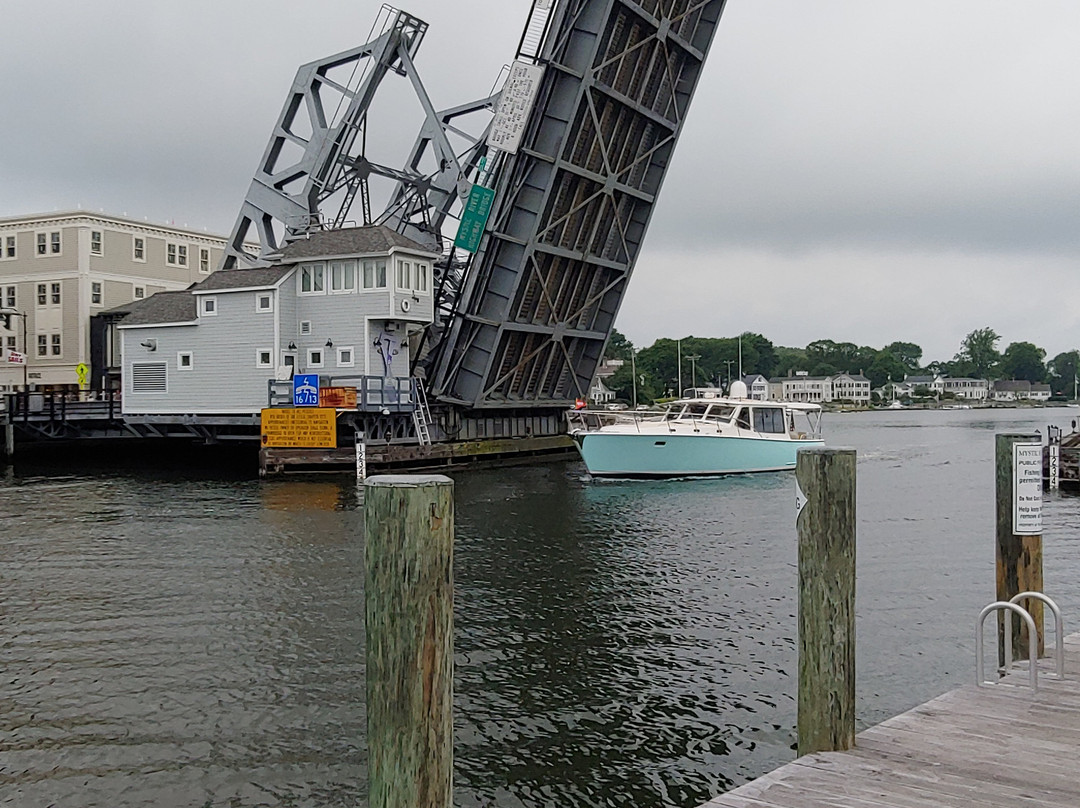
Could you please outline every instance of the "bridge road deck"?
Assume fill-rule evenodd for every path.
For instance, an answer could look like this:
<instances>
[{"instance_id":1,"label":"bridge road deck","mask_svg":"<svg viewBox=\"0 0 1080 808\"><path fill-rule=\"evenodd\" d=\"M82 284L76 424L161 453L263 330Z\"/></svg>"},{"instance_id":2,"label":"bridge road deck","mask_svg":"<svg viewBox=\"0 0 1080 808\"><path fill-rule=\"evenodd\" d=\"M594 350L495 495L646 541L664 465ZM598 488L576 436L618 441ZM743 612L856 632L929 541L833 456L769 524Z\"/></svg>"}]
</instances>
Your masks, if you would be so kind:
<instances>
[{"instance_id":1,"label":"bridge road deck","mask_svg":"<svg viewBox=\"0 0 1080 808\"><path fill-rule=\"evenodd\" d=\"M1052 660L1041 660L1038 693L1024 687L997 686L978 688L973 684L950 692L858 734L853 751L810 754L708 802L703 808L944 808L1080 807L1080 633L1066 637L1066 680L1061 682L1041 674L1052 670ZM1027 672L1009 674L1012 680L1027 682Z\"/></svg>"}]
</instances>

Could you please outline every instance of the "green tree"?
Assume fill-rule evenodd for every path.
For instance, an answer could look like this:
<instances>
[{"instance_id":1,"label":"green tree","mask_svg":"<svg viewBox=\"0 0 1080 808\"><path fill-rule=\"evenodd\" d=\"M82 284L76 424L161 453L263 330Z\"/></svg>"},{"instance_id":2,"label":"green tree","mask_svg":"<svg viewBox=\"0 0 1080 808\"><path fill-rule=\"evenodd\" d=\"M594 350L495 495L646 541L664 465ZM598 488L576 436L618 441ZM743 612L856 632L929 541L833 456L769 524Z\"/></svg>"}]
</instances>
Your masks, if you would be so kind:
<instances>
[{"instance_id":1,"label":"green tree","mask_svg":"<svg viewBox=\"0 0 1080 808\"><path fill-rule=\"evenodd\" d=\"M986 327L971 332L962 341L960 350L954 358L950 371L953 376L969 376L977 378L990 378L995 375L995 371L1001 356L996 347L1000 337L992 328Z\"/></svg>"},{"instance_id":2,"label":"green tree","mask_svg":"<svg viewBox=\"0 0 1080 808\"><path fill-rule=\"evenodd\" d=\"M1055 395L1064 396L1071 398L1075 398L1076 388L1075 380L1080 372L1080 351L1075 350L1058 354L1050 361L1051 383L1052 391Z\"/></svg>"},{"instance_id":3,"label":"green tree","mask_svg":"<svg viewBox=\"0 0 1080 808\"><path fill-rule=\"evenodd\" d=\"M1002 355L998 367L999 374L1003 378L1026 380L1033 383L1041 383L1046 380L1047 370L1044 361L1046 353L1044 349L1040 348L1029 342L1016 342L1010 344Z\"/></svg>"},{"instance_id":4,"label":"green tree","mask_svg":"<svg viewBox=\"0 0 1080 808\"><path fill-rule=\"evenodd\" d=\"M885 348L878 352L864 372L870 380L872 388L881 388L890 381L902 381L910 368L891 350Z\"/></svg>"},{"instance_id":5,"label":"green tree","mask_svg":"<svg viewBox=\"0 0 1080 808\"><path fill-rule=\"evenodd\" d=\"M605 351L605 358L610 359L620 359L629 362L634 352L634 346L628 339L617 330L613 329L609 338Z\"/></svg>"},{"instance_id":6,"label":"green tree","mask_svg":"<svg viewBox=\"0 0 1080 808\"><path fill-rule=\"evenodd\" d=\"M889 344L883 350L890 353L898 359L905 367L908 373L914 373L920 368L920 364L923 352L920 346L914 343L897 341Z\"/></svg>"}]
</instances>

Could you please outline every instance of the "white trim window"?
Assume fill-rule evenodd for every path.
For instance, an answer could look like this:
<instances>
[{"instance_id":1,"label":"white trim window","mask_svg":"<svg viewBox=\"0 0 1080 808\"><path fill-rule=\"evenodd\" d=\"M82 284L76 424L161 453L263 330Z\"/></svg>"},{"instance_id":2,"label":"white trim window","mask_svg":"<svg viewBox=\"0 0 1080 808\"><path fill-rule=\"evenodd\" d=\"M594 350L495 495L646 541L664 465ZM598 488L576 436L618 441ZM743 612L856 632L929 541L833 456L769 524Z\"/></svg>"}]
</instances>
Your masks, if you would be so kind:
<instances>
[{"instance_id":1,"label":"white trim window","mask_svg":"<svg viewBox=\"0 0 1080 808\"><path fill-rule=\"evenodd\" d=\"M99 306L103 305L103 282L91 282L91 305L95 306Z\"/></svg>"},{"instance_id":2,"label":"white trim window","mask_svg":"<svg viewBox=\"0 0 1080 808\"><path fill-rule=\"evenodd\" d=\"M52 282L50 285L50 301L52 305L61 305L61 282Z\"/></svg>"},{"instance_id":3,"label":"white trim window","mask_svg":"<svg viewBox=\"0 0 1080 808\"><path fill-rule=\"evenodd\" d=\"M320 295L326 293L325 274L325 263L310 263L301 265L299 276L299 294L306 295Z\"/></svg>"},{"instance_id":4,"label":"white trim window","mask_svg":"<svg viewBox=\"0 0 1080 808\"><path fill-rule=\"evenodd\" d=\"M51 349L50 352L53 357L58 357L62 356L62 338L60 333L52 333L50 336L50 345Z\"/></svg>"},{"instance_id":5,"label":"white trim window","mask_svg":"<svg viewBox=\"0 0 1080 808\"><path fill-rule=\"evenodd\" d=\"M193 370L193 351L181 351L177 353L177 369L180 371L189 371Z\"/></svg>"},{"instance_id":6,"label":"white trim window","mask_svg":"<svg viewBox=\"0 0 1080 808\"><path fill-rule=\"evenodd\" d=\"M354 346L339 346L336 348L337 354L337 367L353 367L355 363L355 351Z\"/></svg>"},{"instance_id":7,"label":"white trim window","mask_svg":"<svg viewBox=\"0 0 1080 808\"><path fill-rule=\"evenodd\" d=\"M99 230L92 230L90 234L90 254L96 256L103 256L103 233Z\"/></svg>"},{"instance_id":8,"label":"white trim window","mask_svg":"<svg viewBox=\"0 0 1080 808\"><path fill-rule=\"evenodd\" d=\"M37 306L42 307L48 304L48 289L47 284L40 283L36 285L36 298Z\"/></svg>"},{"instance_id":9,"label":"white trim window","mask_svg":"<svg viewBox=\"0 0 1080 808\"><path fill-rule=\"evenodd\" d=\"M145 287L141 286L133 286L133 295L134 299L145 299Z\"/></svg>"},{"instance_id":10,"label":"white trim window","mask_svg":"<svg viewBox=\"0 0 1080 808\"><path fill-rule=\"evenodd\" d=\"M273 294L269 292L257 293L255 297L255 309L256 313L270 313L274 311L273 300Z\"/></svg>"},{"instance_id":11,"label":"white trim window","mask_svg":"<svg viewBox=\"0 0 1080 808\"><path fill-rule=\"evenodd\" d=\"M169 266L188 267L188 245L174 242L166 242L166 264Z\"/></svg>"},{"instance_id":12,"label":"white trim window","mask_svg":"<svg viewBox=\"0 0 1080 808\"><path fill-rule=\"evenodd\" d=\"M307 349L307 368L323 368L323 351L321 348Z\"/></svg>"},{"instance_id":13,"label":"white trim window","mask_svg":"<svg viewBox=\"0 0 1080 808\"><path fill-rule=\"evenodd\" d=\"M11 260L17 258L17 237L13 234L11 235L5 235L3 239L2 249L0 249L0 260Z\"/></svg>"},{"instance_id":14,"label":"white trim window","mask_svg":"<svg viewBox=\"0 0 1080 808\"><path fill-rule=\"evenodd\" d=\"M272 349L266 348L256 349L256 368L272 368L273 366L272 360L273 356L273 352Z\"/></svg>"},{"instance_id":15,"label":"white trim window","mask_svg":"<svg viewBox=\"0 0 1080 808\"><path fill-rule=\"evenodd\" d=\"M167 362L161 362L137 362L131 364L131 393L168 393L168 383Z\"/></svg>"},{"instance_id":16,"label":"white trim window","mask_svg":"<svg viewBox=\"0 0 1080 808\"><path fill-rule=\"evenodd\" d=\"M207 274L211 272L210 264L210 249L205 247L199 247L199 273Z\"/></svg>"},{"instance_id":17,"label":"white trim window","mask_svg":"<svg viewBox=\"0 0 1080 808\"><path fill-rule=\"evenodd\" d=\"M47 357L48 353L48 334L37 334L37 353L38 357Z\"/></svg>"},{"instance_id":18,"label":"white trim window","mask_svg":"<svg viewBox=\"0 0 1080 808\"><path fill-rule=\"evenodd\" d=\"M6 308L17 309L17 287L12 285L13 286L6 286L4 290L4 305Z\"/></svg>"},{"instance_id":19,"label":"white trim window","mask_svg":"<svg viewBox=\"0 0 1080 808\"><path fill-rule=\"evenodd\" d=\"M132 247L132 261L145 263L146 259L146 245L144 237L137 236L133 236Z\"/></svg>"},{"instance_id":20,"label":"white trim window","mask_svg":"<svg viewBox=\"0 0 1080 808\"><path fill-rule=\"evenodd\" d=\"M400 291L412 291L412 262L401 259L398 259L396 263L397 270L396 277L396 289Z\"/></svg>"},{"instance_id":21,"label":"white trim window","mask_svg":"<svg viewBox=\"0 0 1080 808\"><path fill-rule=\"evenodd\" d=\"M335 294L351 293L356 291L356 276L357 264L355 260L331 261L329 265L330 277L330 293Z\"/></svg>"},{"instance_id":22,"label":"white trim window","mask_svg":"<svg viewBox=\"0 0 1080 808\"><path fill-rule=\"evenodd\" d=\"M385 289L387 286L387 263L385 259L367 259L362 262L362 287L365 290L376 289Z\"/></svg>"},{"instance_id":23,"label":"white trim window","mask_svg":"<svg viewBox=\"0 0 1080 808\"><path fill-rule=\"evenodd\" d=\"M415 265L415 284L414 288L416 292L426 294L429 290L429 264L417 262Z\"/></svg>"},{"instance_id":24,"label":"white trim window","mask_svg":"<svg viewBox=\"0 0 1080 808\"><path fill-rule=\"evenodd\" d=\"M216 316L218 312L217 302L217 298L213 296L200 296L200 312L201 316Z\"/></svg>"},{"instance_id":25,"label":"white trim window","mask_svg":"<svg viewBox=\"0 0 1080 808\"><path fill-rule=\"evenodd\" d=\"M62 255L62 242L61 231L36 232L36 255L39 257L45 257L51 255Z\"/></svg>"}]
</instances>

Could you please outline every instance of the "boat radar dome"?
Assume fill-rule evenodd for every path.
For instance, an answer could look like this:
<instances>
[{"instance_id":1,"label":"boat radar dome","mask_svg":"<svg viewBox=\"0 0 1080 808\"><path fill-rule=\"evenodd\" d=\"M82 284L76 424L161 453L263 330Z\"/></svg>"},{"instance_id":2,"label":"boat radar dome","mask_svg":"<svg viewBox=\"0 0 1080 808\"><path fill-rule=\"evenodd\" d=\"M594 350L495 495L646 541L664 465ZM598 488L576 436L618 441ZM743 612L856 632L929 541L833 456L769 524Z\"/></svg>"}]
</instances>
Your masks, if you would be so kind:
<instances>
[{"instance_id":1,"label":"boat radar dome","mask_svg":"<svg viewBox=\"0 0 1080 808\"><path fill-rule=\"evenodd\" d=\"M731 398L746 399L748 391L746 385L742 380L737 380L732 382L729 389L729 395Z\"/></svg>"}]
</instances>

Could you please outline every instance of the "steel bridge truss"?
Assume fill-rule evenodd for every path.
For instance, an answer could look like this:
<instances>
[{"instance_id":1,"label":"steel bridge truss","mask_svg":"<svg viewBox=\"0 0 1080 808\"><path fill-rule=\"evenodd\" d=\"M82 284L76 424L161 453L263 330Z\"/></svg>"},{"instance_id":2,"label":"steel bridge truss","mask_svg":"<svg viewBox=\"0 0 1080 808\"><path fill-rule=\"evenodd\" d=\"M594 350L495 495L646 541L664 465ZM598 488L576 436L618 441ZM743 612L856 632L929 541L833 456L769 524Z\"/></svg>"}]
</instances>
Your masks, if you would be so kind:
<instances>
[{"instance_id":1,"label":"steel bridge truss","mask_svg":"<svg viewBox=\"0 0 1080 808\"><path fill-rule=\"evenodd\" d=\"M358 201L363 224L386 224L432 249L441 250L443 221L465 200L487 150L484 141L498 93L451 109L435 111L413 62L428 25L419 19L385 4L373 29L382 32L364 45L300 67L252 181L221 262L224 269L265 264L283 245L315 229L343 228L354 214ZM367 138L372 105L382 81L392 74L407 78L422 109L425 120L402 169L369 160ZM381 177L395 185L385 210L373 217L369 179ZM461 280L460 271L444 283L437 273L437 286L448 299L441 308L449 311ZM459 125L462 119L479 113L487 117L481 132L471 133ZM253 226L260 253L254 256L246 247Z\"/></svg>"},{"instance_id":2,"label":"steel bridge truss","mask_svg":"<svg viewBox=\"0 0 1080 808\"><path fill-rule=\"evenodd\" d=\"M489 230L467 274L448 333L439 345L429 382L433 395L442 401L477 408L562 406L586 396L627 287L659 191L726 0L558 0L538 57L547 68L519 152L503 161Z\"/></svg>"}]
</instances>

